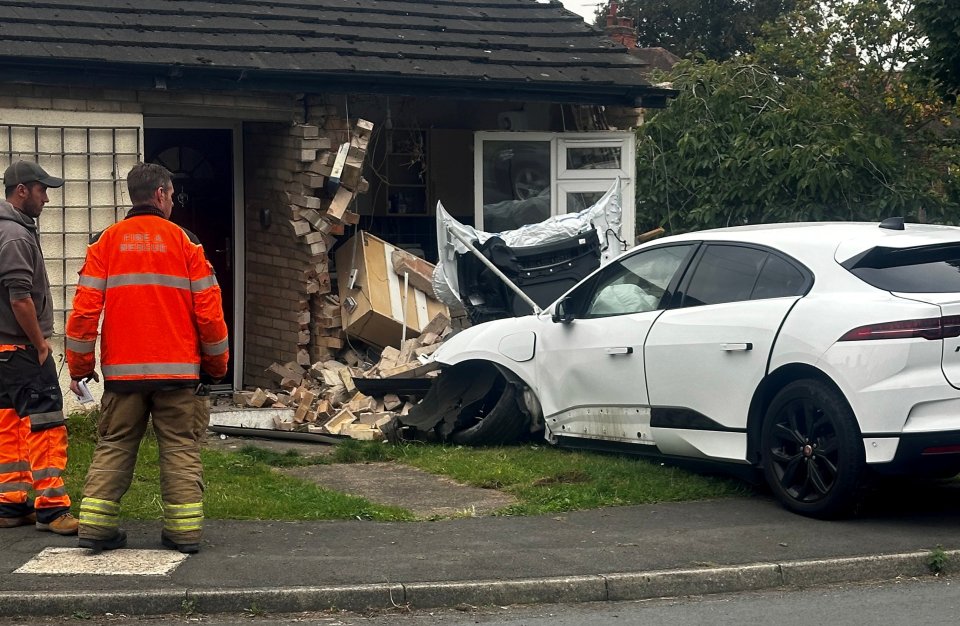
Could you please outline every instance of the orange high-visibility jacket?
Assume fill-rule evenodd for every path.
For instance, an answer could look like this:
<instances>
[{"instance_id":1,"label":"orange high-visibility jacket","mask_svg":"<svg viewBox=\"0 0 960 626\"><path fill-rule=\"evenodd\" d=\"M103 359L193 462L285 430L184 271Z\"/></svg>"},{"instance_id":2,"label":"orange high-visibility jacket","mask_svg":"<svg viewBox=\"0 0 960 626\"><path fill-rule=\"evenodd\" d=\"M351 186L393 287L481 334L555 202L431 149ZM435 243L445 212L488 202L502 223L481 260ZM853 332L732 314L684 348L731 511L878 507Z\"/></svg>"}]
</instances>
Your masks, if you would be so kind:
<instances>
[{"instance_id":1,"label":"orange high-visibility jacket","mask_svg":"<svg viewBox=\"0 0 960 626\"><path fill-rule=\"evenodd\" d=\"M107 390L134 391L156 388L173 383L184 384L198 380L201 369L217 380L225 375L229 356L227 330L224 320L220 289L213 271L196 237L163 217L158 209L148 206L133 207L124 220L107 228L88 247L66 329L66 357L71 376L77 379L91 374L95 367L95 346L100 316L104 313L101 342L101 368Z\"/></svg>"}]
</instances>

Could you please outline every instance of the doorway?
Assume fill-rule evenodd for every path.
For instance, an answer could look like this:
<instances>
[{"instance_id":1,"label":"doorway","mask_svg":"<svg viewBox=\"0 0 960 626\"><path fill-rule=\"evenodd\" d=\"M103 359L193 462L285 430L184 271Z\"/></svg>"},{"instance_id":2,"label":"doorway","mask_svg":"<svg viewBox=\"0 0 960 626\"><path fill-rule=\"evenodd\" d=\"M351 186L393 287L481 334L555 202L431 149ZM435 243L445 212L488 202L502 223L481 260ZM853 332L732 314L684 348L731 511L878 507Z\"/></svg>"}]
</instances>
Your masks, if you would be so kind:
<instances>
[{"instance_id":1,"label":"doorway","mask_svg":"<svg viewBox=\"0 0 960 626\"><path fill-rule=\"evenodd\" d=\"M167 168L173 175L174 193L174 206L171 221L192 232L199 238L207 258L214 268L221 289L225 319L228 329L231 357L227 373L222 382L232 389L234 380L234 364L237 358L234 310L235 281L234 276L234 253L235 237L234 210L235 202L234 157L234 130L227 128L144 128L144 149L146 162L159 164Z\"/></svg>"}]
</instances>

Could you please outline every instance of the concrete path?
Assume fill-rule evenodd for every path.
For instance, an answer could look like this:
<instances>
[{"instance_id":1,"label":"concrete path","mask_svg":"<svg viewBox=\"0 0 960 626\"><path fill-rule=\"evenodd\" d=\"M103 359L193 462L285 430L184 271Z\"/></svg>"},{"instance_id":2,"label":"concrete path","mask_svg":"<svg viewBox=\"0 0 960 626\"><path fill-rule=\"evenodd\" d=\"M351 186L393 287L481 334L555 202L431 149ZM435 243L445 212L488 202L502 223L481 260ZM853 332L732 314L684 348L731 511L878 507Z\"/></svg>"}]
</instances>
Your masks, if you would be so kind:
<instances>
[{"instance_id":1,"label":"concrete path","mask_svg":"<svg viewBox=\"0 0 960 626\"><path fill-rule=\"evenodd\" d=\"M516 499L511 495L492 489L483 489L461 484L447 477L439 476L411 467L396 463L379 462L306 466L278 470L285 474L313 482L328 489L364 498L372 502L406 509L423 519L442 517L470 517L478 515L487 515L515 503Z\"/></svg>"}]
</instances>

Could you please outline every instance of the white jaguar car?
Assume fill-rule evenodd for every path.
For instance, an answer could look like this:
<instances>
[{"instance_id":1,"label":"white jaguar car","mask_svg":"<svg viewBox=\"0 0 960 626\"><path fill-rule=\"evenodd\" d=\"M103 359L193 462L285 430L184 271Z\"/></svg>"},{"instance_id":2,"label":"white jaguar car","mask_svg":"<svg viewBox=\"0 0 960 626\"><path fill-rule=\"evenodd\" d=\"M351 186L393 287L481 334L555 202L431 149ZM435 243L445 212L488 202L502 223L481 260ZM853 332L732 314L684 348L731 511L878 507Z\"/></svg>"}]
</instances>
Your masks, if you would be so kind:
<instances>
[{"instance_id":1,"label":"white jaguar car","mask_svg":"<svg viewBox=\"0 0 960 626\"><path fill-rule=\"evenodd\" d=\"M483 323L451 336L433 356L444 367L429 395L403 422L460 442L502 443L541 427L547 441L567 446L594 447L722 462L761 469L772 490L788 509L810 516L833 517L853 512L870 476L876 473L950 476L960 472L960 227L910 224L896 218L881 223L797 223L719 229L662 238L630 250L593 273L540 314Z\"/></svg>"}]
</instances>

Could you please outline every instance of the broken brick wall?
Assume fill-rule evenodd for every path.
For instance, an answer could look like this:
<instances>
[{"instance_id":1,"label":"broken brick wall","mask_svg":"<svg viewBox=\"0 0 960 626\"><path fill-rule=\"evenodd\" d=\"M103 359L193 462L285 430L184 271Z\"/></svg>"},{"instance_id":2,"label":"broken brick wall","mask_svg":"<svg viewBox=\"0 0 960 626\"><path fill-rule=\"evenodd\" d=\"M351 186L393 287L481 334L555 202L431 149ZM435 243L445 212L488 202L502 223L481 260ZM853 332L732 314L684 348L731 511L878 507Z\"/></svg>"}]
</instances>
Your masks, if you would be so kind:
<instances>
[{"instance_id":1,"label":"broken brick wall","mask_svg":"<svg viewBox=\"0 0 960 626\"><path fill-rule=\"evenodd\" d=\"M345 342L337 299L330 296L332 267L329 251L340 235L357 224L359 217L354 211L356 194L367 192L367 182L360 176L372 127L372 123L340 116L336 107L318 104L304 107L307 120L285 123L249 123L244 126L244 156L246 249L245 266L246 304L245 310L243 387L268 386L274 378L267 370L275 363L307 368L319 361L334 358ZM333 177L334 162L341 143L344 149L344 164L340 178Z\"/></svg>"},{"instance_id":2,"label":"broken brick wall","mask_svg":"<svg viewBox=\"0 0 960 626\"><path fill-rule=\"evenodd\" d=\"M286 362L296 359L300 327L297 302L308 297L301 277L309 259L308 253L295 235L291 226L292 211L285 195L287 185L293 182L299 165L300 149L290 134L291 124L250 123L243 126L245 201L244 215L246 238L245 273L246 300L245 307L244 349L245 353L243 379L245 385L267 385L271 380L264 371L274 362Z\"/></svg>"}]
</instances>

